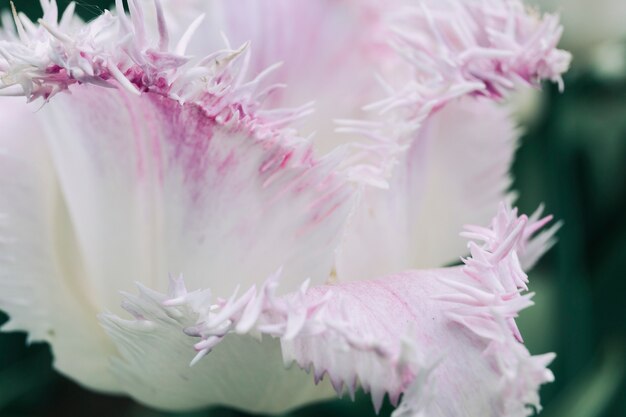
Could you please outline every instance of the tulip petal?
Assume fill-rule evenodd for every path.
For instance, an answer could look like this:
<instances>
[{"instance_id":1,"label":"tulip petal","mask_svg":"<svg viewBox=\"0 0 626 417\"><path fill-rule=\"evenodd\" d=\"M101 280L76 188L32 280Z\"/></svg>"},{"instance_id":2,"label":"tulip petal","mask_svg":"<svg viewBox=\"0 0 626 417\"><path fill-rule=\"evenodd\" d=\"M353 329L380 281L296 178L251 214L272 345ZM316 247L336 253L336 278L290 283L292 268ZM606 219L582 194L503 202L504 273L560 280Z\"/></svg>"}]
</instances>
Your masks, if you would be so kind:
<instances>
[{"instance_id":1,"label":"tulip petal","mask_svg":"<svg viewBox=\"0 0 626 417\"><path fill-rule=\"evenodd\" d=\"M387 96L365 107L374 114L360 121L342 121L342 132L359 133L366 139L353 144L361 149L355 157L365 161L353 168L351 175L355 181L385 187L397 164L411 147L423 124L434 113L451 102L463 97L486 97L499 101L509 92L523 86L538 86L542 80L549 79L563 88L562 75L568 68L571 58L570 54L556 48L562 32L557 16L547 14L541 15L527 10L520 0L421 0L401 8L391 8L386 18L389 40L408 68L403 68L394 62L395 71L388 78L382 77Z\"/></svg>"},{"instance_id":2,"label":"tulip petal","mask_svg":"<svg viewBox=\"0 0 626 417\"><path fill-rule=\"evenodd\" d=\"M332 160L313 160L308 143L286 132L256 129L253 122L220 123L197 104L183 104L150 92L138 97L124 91L82 86L68 95L58 97L43 109L52 156L80 247L86 275L98 296L102 307L115 308L118 290L129 290L132 282L137 281L164 291L167 273L183 273L193 286L210 286L216 296L229 296L238 284L246 288L282 265L284 271L286 291L295 289L304 275L321 284L330 277L342 224L350 211L352 190L333 174Z\"/></svg>"},{"instance_id":3,"label":"tulip petal","mask_svg":"<svg viewBox=\"0 0 626 417\"><path fill-rule=\"evenodd\" d=\"M173 52L167 49L170 37L163 12L147 18L138 0L133 0L130 18L122 13L121 0L118 5L119 15L105 14L81 28L70 30L56 23L56 6L47 6L42 23L43 31L32 30L23 37L22 44L0 44L7 63L3 84L20 86L28 98L49 97L77 82L110 85L107 80L114 79L130 92L156 91L184 101L204 92L205 76L221 81L219 87L237 86L239 94L250 95L245 90L256 90L262 77L271 84L257 93L273 105L300 106L295 114L311 113L310 99L318 102L316 115L300 121L311 124L311 128L303 127L304 132L317 131L315 149L320 154L340 150L343 154L342 168L352 181L384 187L393 167L411 145L416 130L430 113L456 98L469 95L499 99L519 82L535 85L544 77L559 82L569 63L569 54L555 48L562 31L555 16L529 14L519 1L492 0L488 2L447 0L444 7L436 1L422 0L418 7L408 7L401 1L382 6L376 2L251 2L245 7L231 7L232 2L211 2L204 5L211 18L211 23L202 24L199 17L187 28ZM226 53L212 53L185 66L191 57L183 56L193 31L198 29L202 46L215 45L217 28L223 28L227 36L246 42L242 48ZM241 54L243 63L227 82L217 75ZM176 2L168 2L167 15L203 7L195 2L179 10ZM363 106L379 95L379 88L387 97L365 108L382 113L382 121L373 112L363 113ZM240 85L248 69L260 76L252 82ZM155 40L146 35L148 26L155 26ZM259 51L253 54L246 47L249 39ZM291 121L295 115L289 111L280 122ZM279 92L286 82L291 88ZM283 68L277 68L277 61L284 61Z\"/></svg>"},{"instance_id":4,"label":"tulip petal","mask_svg":"<svg viewBox=\"0 0 626 417\"><path fill-rule=\"evenodd\" d=\"M556 48L561 32L557 18L551 15L542 16L527 12L519 1L440 1L422 0L415 6L391 15L395 25L393 43L413 69L412 76L395 87L393 81L389 83L390 96L368 107L380 113L380 122L346 122L344 129L370 137L370 147L363 150L361 157L374 162L357 167L350 173L355 179L387 189L382 191L371 188L365 190L362 202L354 216L345 242L339 255L337 271L340 280L366 279L405 269L439 267L456 261L458 254L463 253L463 241L455 235L463 224L483 224L507 195L510 182L508 171L515 151L518 132L506 109L485 99L499 100L508 92L524 84L537 85L542 78L562 84L561 75L569 66L570 55Z\"/></svg>"},{"instance_id":5,"label":"tulip petal","mask_svg":"<svg viewBox=\"0 0 626 417\"><path fill-rule=\"evenodd\" d=\"M101 322L118 348L121 356L112 360L112 370L127 393L137 400L150 406L168 410L189 410L214 405L224 405L239 409L272 414L277 414L302 404L331 397L335 394L329 384L314 385L307 374L303 373L296 367L284 370L279 340L266 336L262 338L246 334L217 338L216 345L206 357L190 366L197 338L182 333L193 334L193 329L197 322L197 313L188 306L165 306L168 297L140 286L139 296L125 294L124 307L134 315L134 320L123 319L111 314L101 315ZM209 301L203 294L197 294L198 300Z\"/></svg>"},{"instance_id":6,"label":"tulip petal","mask_svg":"<svg viewBox=\"0 0 626 417\"><path fill-rule=\"evenodd\" d=\"M166 289L167 273L184 273L194 286L211 286L216 296L228 296L237 285L250 286L258 276L284 266L285 292L299 284L303 275L320 284L330 277L341 228L350 209L352 190L333 174L331 160L313 160L308 143L286 133L267 131L267 136L240 122L218 123L195 104L181 105L171 99L148 93L138 97L124 91L80 85L69 95L57 96L35 115L31 114L19 122L33 127L41 116L47 123L28 150L44 153L48 160L7 150L8 158L23 158L24 171L48 168L26 194L21 183L13 184L13 165L3 164L4 177L12 188L1 188L7 202L6 225L10 227L8 238L18 233L23 246L6 246L3 255L20 263L3 274L1 304L16 319L13 327L32 332L33 340L50 340L59 369L93 388L127 391L144 401L167 408L186 408L215 403L273 411L294 405L259 401L244 404L236 391L228 399L223 392L232 389L232 377L215 386L214 396L194 394L190 400L176 393L149 400L154 392L141 388L119 371L109 372L107 358L116 352L94 319L98 310L119 311L118 291L131 288L135 280L158 289ZM51 290L37 269L49 259L33 260L33 256L63 248L63 261L71 260L69 282L51 283ZM329 395L329 390L317 390L297 371L295 379L286 375L280 384L301 389L288 399L298 404ZM258 348L246 343L242 352L251 352L250 358L268 355L268 365L281 356L265 344ZM210 367L212 377L225 373L230 353ZM50 214L39 201L54 189ZM261 368L251 365L249 373L235 373L246 378ZM187 371L190 359L185 355L178 362ZM209 389L204 372L197 386ZM56 280L55 265L51 265L50 280ZM51 218L49 222L40 226L38 217ZM77 320L68 328L68 317ZM184 345L186 354L192 345Z\"/></svg>"},{"instance_id":7,"label":"tulip petal","mask_svg":"<svg viewBox=\"0 0 626 417\"><path fill-rule=\"evenodd\" d=\"M527 281L518 260L543 220L532 221L503 205L489 228L468 227L476 240L471 243L472 254L463 267L407 272L378 279L311 287L305 283L299 291L285 296L277 295L279 273L271 276L261 288L252 287L240 296L235 295L228 300L212 300L207 290L188 292L180 279L173 281L168 296L140 288L140 296L125 295L125 307L136 319L128 321L106 315L101 320L120 348L122 359L116 362L117 371L139 388L128 388L143 401L159 403L154 393L175 391L179 397L201 406L203 386L163 389L179 371L183 380L205 378L202 370L220 366L225 347L232 356L230 366L247 370L252 360L260 360L270 381L281 369L265 357L250 358L252 352L242 353L245 349L242 335L261 335L265 344L268 336L279 338L285 364L295 361L301 368L314 373L315 383L327 379L340 395L345 389L352 394L359 386L371 393L375 408L379 409L386 393L394 405L405 394L395 416L427 415L432 416L510 416L527 415L531 407L539 408L537 391L540 385L553 379L546 367L554 355L531 356L522 344L514 320L520 310L530 305L528 297L518 294ZM183 365L163 366L158 364L184 357L184 347L193 345L197 353L193 367L206 363L206 368L181 371ZM302 389L301 380L280 394L282 399ZM240 400L245 408L256 396L246 392ZM222 371L225 379L239 374ZM215 376L210 386L219 384L219 377ZM157 343L162 337L167 345Z\"/></svg>"},{"instance_id":8,"label":"tulip petal","mask_svg":"<svg viewBox=\"0 0 626 417\"><path fill-rule=\"evenodd\" d=\"M57 23L56 2L43 0L44 16L37 25L18 26L19 39L8 35L0 44L0 88L18 87L29 100L42 97L48 102L29 123L40 121L45 139L41 145L51 160L48 180L54 183L61 220L51 239L43 241L19 215L49 216L37 201L49 191L40 184L32 193L30 210L20 214L21 200L9 203L7 221L29 246L35 241L53 251L63 248L76 266L72 273L72 294L63 296L79 298L87 311L59 309L61 316L75 314L89 322L101 310L118 311L118 291L129 290L135 280L164 291L168 273L182 273L197 287L211 286L216 296L229 296L237 286L247 287L281 266L284 272L284 291L293 291L305 276L318 284L326 282L331 275L343 225L352 207L353 187L335 173L337 158L314 159L310 143L286 126L304 113L301 109L263 110L262 77L247 81L244 45L237 50L224 50L190 63L190 58L167 50L169 36L160 15L158 40L148 36L140 2L131 2L132 15L106 13L86 24L69 25L66 18ZM66 337L63 343L91 352L103 369L111 352L109 341L100 349L89 350L92 341ZM65 370L72 376L98 389L116 387L110 374L99 368L104 384L82 376L90 372L70 366ZM23 247L8 248L6 257L20 257L19 262L31 262ZM22 329L39 332L38 324L16 317ZM21 271L11 271L6 284L11 287L19 280ZM74 351L56 352L57 358L68 358ZM25 155L25 164L38 163ZM22 310L7 308L11 314Z\"/></svg>"},{"instance_id":9,"label":"tulip petal","mask_svg":"<svg viewBox=\"0 0 626 417\"><path fill-rule=\"evenodd\" d=\"M523 255L533 233L549 219L532 221L503 205L489 228L468 227L476 241L470 242L471 256L464 260L465 267L409 272L377 279L312 288L305 299L310 303L321 298L328 299L325 315L345 324L340 332L333 326L313 336L303 335L293 340L282 339L283 353L287 360L293 359L304 369L314 368L318 376L326 373L338 392L346 385L352 390L357 382L367 391L371 392L375 407L379 407L386 392L393 404L404 393L402 402L394 416L427 416L524 416L532 413L532 408L540 409L538 389L541 384L552 381L554 375L545 368L555 355L531 356L523 345L514 319L522 309L532 304L527 295L521 296L519 290L526 288L527 278L520 265L519 257Z\"/></svg>"},{"instance_id":10,"label":"tulip petal","mask_svg":"<svg viewBox=\"0 0 626 417\"><path fill-rule=\"evenodd\" d=\"M251 72L258 73L278 63L279 67L268 76L268 82L275 87L267 101L274 107L293 107L313 102L313 114L299 122L300 130L306 134L315 133L315 149L322 154L335 149L338 145L359 139L351 135L337 134L335 120L367 117L362 107L378 98L384 91L376 80L376 75L391 72L390 76L397 76L394 66L402 61L388 43L388 30L385 19L390 12L397 9L400 2L386 2L384 7L372 1L294 0L243 0L236 2L225 0L214 0L202 2L180 2L169 0L163 3L175 27L185 27L180 22L189 21L190 17L204 13L207 17L198 28L197 34L189 45L189 53L200 56L210 50L223 47L224 37L235 46L250 41L253 52L248 58Z\"/></svg>"},{"instance_id":11,"label":"tulip petal","mask_svg":"<svg viewBox=\"0 0 626 417\"><path fill-rule=\"evenodd\" d=\"M338 276L343 280L366 279L405 269L439 267L458 260L458 255L466 252L465 242L457 233L466 224L484 224L489 220L501 201L506 198L510 184L509 170L516 147L517 129L506 108L487 100L465 98L450 103L427 119L409 149L401 159L390 180L389 189L383 190L372 188L365 191L361 204L355 213L338 259Z\"/></svg>"},{"instance_id":12,"label":"tulip petal","mask_svg":"<svg viewBox=\"0 0 626 417\"><path fill-rule=\"evenodd\" d=\"M247 373L231 370L226 362L268 374L280 357L276 340L251 348L247 336L279 337L284 359L328 378L337 391L358 384L371 392L377 408L387 392L393 402L406 395L398 413L517 415L526 413L525 404L537 405L537 387L552 377L545 367L550 357L530 358L513 319L531 301L518 293L527 287L518 252L530 249L526 262L532 263L552 237L525 244L540 225L503 208L490 229L471 227L468 234L484 243L472 243L465 268L411 273L332 286L319 286L335 276L335 252L353 208L354 188L345 180L384 187L387 174L392 173L390 198L399 198L400 214L419 225L415 212L439 211L439 197L424 203L404 200L405 184L416 178L428 190L433 178L458 187L458 179L437 175L456 160L435 149L434 167L414 174L413 157L423 143L435 142L445 150L456 131L448 132L445 117L460 118L454 99L464 96L499 98L519 79L532 84L544 76L558 82L569 58L554 47L561 33L555 18L533 21L516 3L474 2L467 10L457 1L446 2L458 15L444 16L444 35L433 24L434 1L409 16L438 43L430 68L417 68L414 82L371 108L392 116L380 124L365 122L344 132L357 133L371 129L370 142L350 142L356 151L343 161L338 151L317 160L310 143L285 128L309 110L266 110L266 90L260 90L271 70L246 83L251 57L248 43L197 59L184 55L198 18L171 52L165 18L157 7L157 39L150 38L139 1L130 1L131 16L106 14L83 26L69 28L57 23L56 3L44 1L45 14L40 26L17 27L20 41L0 42L2 88L16 88L30 99L49 98L68 90L73 94L55 97L44 109L47 143L68 220L63 236L74 236L84 278L81 283L95 308L113 310L100 318L120 353L111 367L125 389L141 401L164 408L185 409L218 403L256 410L280 411L328 394L314 389L294 371L272 387L287 397L281 402L266 402ZM175 279L168 297L141 287L140 297L126 296L122 306L135 317L128 322L118 318L114 291L127 289L132 279L163 292L166 272L183 272L192 288L212 287L214 302L206 291L189 292ZM297 292L281 297L271 279L259 290L253 284L282 265L281 292L293 291L304 278L310 277ZM399 46L414 49L404 54L412 65L419 61L422 36L415 39L401 32ZM487 183L497 189L472 209L501 196L507 182L497 175ZM192 363L207 368L196 374L184 367L184 351L192 346L198 352ZM490 160L487 170L500 172L510 154L506 145L501 158ZM365 187L363 211L386 203L369 196ZM402 257L416 263L410 242L401 246ZM433 256L447 257L446 244L433 243ZM481 177L470 163L465 173ZM521 30L511 30L510 22L521 23ZM449 61L448 53L458 54L460 61ZM452 353L436 357L445 345ZM415 227L428 234L431 224ZM493 14L487 3L501 6ZM249 290L238 296L238 284ZM344 116L329 105L335 118ZM436 75L422 84L422 75ZM351 92L361 84L347 83ZM171 387L176 380L191 382ZM547 45L537 40L545 34Z\"/></svg>"},{"instance_id":13,"label":"tulip petal","mask_svg":"<svg viewBox=\"0 0 626 417\"><path fill-rule=\"evenodd\" d=\"M118 383L108 371L104 358L116 352L111 342L98 324L90 293L82 281L82 267L79 259L75 256L76 242L72 233L67 211L57 182L49 153L46 147L41 125L34 121L36 107L28 106L20 100L5 98L0 107L1 118L0 153L0 251L0 309L9 314L11 320L2 327L3 331L20 330L29 332L28 341L46 341L51 344L54 355L54 366L62 372L73 376L88 386L110 392L119 392Z\"/></svg>"}]
</instances>

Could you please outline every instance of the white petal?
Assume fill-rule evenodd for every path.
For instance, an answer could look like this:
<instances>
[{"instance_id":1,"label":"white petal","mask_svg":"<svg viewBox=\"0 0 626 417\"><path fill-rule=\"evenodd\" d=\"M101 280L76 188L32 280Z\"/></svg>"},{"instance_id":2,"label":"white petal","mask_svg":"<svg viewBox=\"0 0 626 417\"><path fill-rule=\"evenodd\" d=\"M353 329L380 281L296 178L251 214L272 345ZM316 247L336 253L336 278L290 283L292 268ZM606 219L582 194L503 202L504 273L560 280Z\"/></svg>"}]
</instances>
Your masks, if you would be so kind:
<instances>
[{"instance_id":1,"label":"white petal","mask_svg":"<svg viewBox=\"0 0 626 417\"><path fill-rule=\"evenodd\" d=\"M142 315L138 320L124 320L112 315L103 315L101 319L105 328L117 345L121 357L113 360L113 370L124 388L133 398L150 406L170 410L185 410L214 405L224 405L240 409L272 414L281 413L298 405L332 397L334 393L330 384L314 385L310 376L293 367L288 370L284 368L279 341L268 336L263 337L262 341L247 335L230 335L221 342L204 358L190 367L190 362L194 355L193 345L199 340L183 334L184 329L196 324L197 315L185 307L163 307L165 297L146 289L140 289L140 296L126 296L125 306L136 315Z\"/></svg>"},{"instance_id":2,"label":"white petal","mask_svg":"<svg viewBox=\"0 0 626 417\"><path fill-rule=\"evenodd\" d=\"M114 19L106 15L69 39L54 26L32 43L40 48L33 54L30 45L9 44L7 82L21 85L26 96L47 98L74 85L72 96L57 97L46 109L50 153L77 244L71 251L81 261L82 295L97 307L115 309L115 292L137 279L162 292L165 272L183 272L193 288L211 287L218 296L230 295L237 283L248 289L243 295L217 304L218 312L212 317L210 307L202 303L204 292L188 300L178 284L170 301L144 290L147 299L128 297L124 306L137 320L124 323L111 314L102 319L123 356L113 367L123 383L138 399L163 407L188 408L207 403L196 391L185 397L178 389L163 388L177 379L170 372L180 370L180 351L191 342L181 335L182 342L168 339L168 351L150 348L182 326L200 326L197 348L203 354L224 337L223 331L247 332L281 336L284 350L306 368L313 362L318 372L329 371L333 385L353 384L355 375L372 393L377 404L386 390L395 398L403 391L421 398L424 391L409 389L413 381L427 380L433 366L428 349L406 359L399 337L410 330L405 324L424 320L403 298L389 329L370 315L384 316L403 294L416 300L428 293L411 274L378 282L346 284L350 292L323 311L326 289L315 289L307 300L302 289L294 298L280 299L291 308L302 300L308 309L287 309L288 314L272 303L266 312L253 284L282 265L286 290L293 290L308 275L316 285L331 277L335 251L345 221L351 209L352 190L335 173L337 158L313 159L308 143L264 119L272 113L259 111L258 91L244 83L246 48L225 52L190 69L184 57L150 52L139 13L135 12L130 26L123 16ZM460 399L457 403L443 404L440 396L434 403L442 415L465 409L481 414L509 409L508 400L518 409L526 402L534 403L535 388L549 376L541 366L527 368L534 375L523 377L529 353L508 345L516 334L512 317L528 300L516 296L511 303L499 303L526 280L515 253L507 254L517 242L502 239L510 280L499 282L499 274L490 269L477 280L495 294L492 298L473 288L463 295L437 301L433 311L442 313L450 326L434 336L418 333L419 342L435 336L437 347L451 339L446 333L464 328L466 352L472 359L486 350L490 354L476 358L475 375L458 374L468 385L455 386L458 363L436 366L445 388ZM476 268L502 254L487 244L491 254L474 245L466 272L437 272L433 285L469 288ZM414 261L413 240L404 245L392 237L390 248L402 262L385 255L368 265L367 275L384 263L400 264L405 260ZM485 382L474 402L463 402L478 375L497 382L504 375L522 376L509 392ZM277 407L283 409L326 394L309 393L306 384L286 382L291 388L306 395L289 397ZM404 193L414 175L411 152L391 185ZM413 198L407 203L398 191L400 228L414 229ZM258 402L258 393L251 387L240 407L267 409ZM365 196L365 201L385 216L388 201ZM116 41L101 42L99 30L115 21L121 31L104 31ZM85 64L83 52L92 42L104 50ZM415 175L426 189L441 177L419 172ZM442 163L433 169L438 174L457 162L443 151ZM85 82L125 88L123 92L78 85ZM242 355L228 349L245 367L257 351ZM364 229L362 241L373 247L371 236L383 230L377 224L375 233ZM163 353L172 353L177 365L163 367ZM495 301L476 310L472 296ZM340 261L340 277L358 276L362 271L350 272ZM37 63L26 69L20 64L23 54ZM339 77L337 82L356 90L351 78ZM319 61L325 74L330 61L322 54ZM427 407L426 402L409 400L408 407ZM154 390L169 391L169 397L155 398ZM375 340L387 336L392 340L390 347ZM353 317L343 315L345 307L359 313ZM500 172L501 158L488 167ZM130 34L136 35L127 48L121 48ZM413 150L429 139L413 140ZM209 403L236 401L210 397ZM330 105L334 117L346 117ZM388 290L386 285L398 285L402 291ZM453 308L442 308L443 303L462 304ZM240 374L224 386L233 388ZM449 187L458 186L458 177L452 178ZM224 364L219 360L211 378ZM288 119L304 111L287 112ZM361 231L358 216L353 230ZM459 115L453 113L454 125L458 126ZM423 211L433 210L429 199ZM434 257L439 253L438 244L433 244ZM382 308L367 306L369 299ZM503 190L494 186L498 198ZM471 168L463 172L479 175Z\"/></svg>"},{"instance_id":3,"label":"white petal","mask_svg":"<svg viewBox=\"0 0 626 417\"><path fill-rule=\"evenodd\" d=\"M457 260L460 254L466 253L465 241L457 235L465 224L486 224L507 194L510 182L509 169L516 146L517 132L513 121L505 108L486 100L466 98L451 103L431 116L420 130L412 145L395 170L388 190L368 189L364 194L363 201L353 219L338 261L338 274L340 279L366 279L405 269L438 267Z\"/></svg>"},{"instance_id":4,"label":"white petal","mask_svg":"<svg viewBox=\"0 0 626 417\"><path fill-rule=\"evenodd\" d=\"M20 99L4 99L1 104L0 169L0 308L9 314L11 320L3 327L3 331L20 330L29 332L29 340L50 342L54 357L54 366L63 373L73 376L89 387L107 391L119 391L117 382L108 371L106 357L116 351L96 320L96 311L83 280L83 273L66 207L59 189L40 125L35 120L36 107L28 106Z\"/></svg>"},{"instance_id":5,"label":"white petal","mask_svg":"<svg viewBox=\"0 0 626 417\"><path fill-rule=\"evenodd\" d=\"M60 96L44 108L51 152L78 241L87 280L94 288L99 307L116 309L119 290L130 290L135 280L156 289L166 290L167 274L183 274L192 287L211 287L216 296L229 296L237 285L248 287L280 267L284 268L285 290L294 290L303 276L321 284L329 277L333 264L334 250L344 221L350 208L351 189L336 178L328 162L313 160L308 143L286 133L267 132L267 138L243 122L218 123L196 104L183 105L153 93L137 97L123 91L81 86L70 95Z\"/></svg>"},{"instance_id":6,"label":"white petal","mask_svg":"<svg viewBox=\"0 0 626 417\"><path fill-rule=\"evenodd\" d=\"M284 272L284 291L294 290L305 276L315 283L324 283L331 276L336 248L348 213L352 210L353 188L335 174L337 158L314 159L310 143L285 127L289 119L298 117L301 111L260 112L259 82L248 83L241 58L245 48L218 52L211 59L187 65L187 58L149 49L152 42L163 47L164 39L148 39L137 3L132 16L104 14L88 24L66 30L54 22L53 3L49 3L44 25L23 42L12 41L1 44L7 60L2 69L3 84L21 86L29 100L43 97L50 102L36 115L43 118L45 146L52 159L50 178L54 180L67 225L58 234L73 244L61 245L76 264L74 296L96 310L118 311L118 291L129 290L135 280L161 290L166 289L168 273L184 273L191 285L212 288L217 296L230 294L239 284L248 287L281 266ZM24 229L28 224L12 220L20 215L17 205L10 220L29 245L34 241L54 251L59 241L39 241L41 234ZM105 364L107 354L76 341L77 348L87 350ZM7 252L7 256L28 262L27 254ZM34 203L31 208L38 216L45 207ZM9 285L14 285L22 276L10 276ZM23 59L33 63L31 67L22 65ZM25 163L38 165L27 156ZM71 94L56 95L71 88ZM82 380L79 371L70 374Z\"/></svg>"},{"instance_id":7,"label":"white petal","mask_svg":"<svg viewBox=\"0 0 626 417\"><path fill-rule=\"evenodd\" d=\"M426 415L431 416L519 416L527 414L528 406L539 407L537 391L541 384L552 380L552 373L545 368L554 355L532 356L518 340L514 319L520 310L528 306L527 298L517 292L526 277L520 268L518 257L542 221L531 221L502 206L490 229L472 228L476 241L472 243L472 258L465 259L466 267L407 272L378 279L308 288L306 282L298 292L281 297L276 295L277 275L271 276L261 288L251 288L240 296L234 295L227 301L212 302L207 291L188 292L179 280L174 281L168 297L141 287L139 297L126 295L125 307L136 319L128 322L112 316L102 317L107 329L120 346L123 358L116 366L117 371L135 387L128 388L143 400L153 404L163 405L154 392L175 396L184 401L170 400L169 405L178 408L201 404L204 384L179 388L177 373L198 382L211 375L205 384L211 388L204 399L213 402L213 391L220 389L228 379L240 394L239 407L249 407L261 398L287 408L286 404L295 405L305 384L294 375L294 384L279 391L248 391L249 384L257 379L247 374L248 369L262 370L269 381L284 382L283 378L274 374L282 372L275 355L270 362L265 353L247 349L245 343L259 346L251 340L242 339L241 334L279 337L285 362L296 361L301 368L313 373L315 382L328 379L337 392L353 392L359 386L371 393L375 408L379 408L386 393L394 405L405 394L396 416ZM184 348L193 345L197 352L196 365L208 362L198 375L193 371L180 371ZM217 362L225 359L224 345L228 350L230 364L237 372L226 372ZM316 398L323 391L309 391ZM231 402L230 392L224 398ZM255 359L263 363L251 365Z\"/></svg>"}]
</instances>

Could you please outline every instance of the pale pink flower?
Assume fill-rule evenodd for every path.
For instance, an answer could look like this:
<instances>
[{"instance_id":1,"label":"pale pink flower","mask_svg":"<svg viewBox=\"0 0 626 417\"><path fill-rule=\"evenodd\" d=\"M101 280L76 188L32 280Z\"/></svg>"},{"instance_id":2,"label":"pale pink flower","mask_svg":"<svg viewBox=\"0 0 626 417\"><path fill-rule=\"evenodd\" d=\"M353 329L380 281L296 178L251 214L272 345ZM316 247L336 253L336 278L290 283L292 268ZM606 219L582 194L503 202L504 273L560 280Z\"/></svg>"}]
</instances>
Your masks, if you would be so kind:
<instances>
[{"instance_id":1,"label":"pale pink flower","mask_svg":"<svg viewBox=\"0 0 626 417\"><path fill-rule=\"evenodd\" d=\"M43 0L44 18L36 23L16 14L16 30L7 29L0 44L0 93L38 99L37 108L3 97L0 145L0 306L12 318L4 330L26 330L32 339L50 342L57 369L93 389L127 394L153 407L176 410L222 404L258 412L278 412L360 388L370 393L377 409L386 395L398 407L394 416L519 416L539 407L538 387L553 378L546 367L554 355L530 356L514 321L520 310L531 304L525 272L551 244L555 228L536 234L551 218L520 215L504 201L510 201L508 171L516 145L517 129L498 101L509 91L547 79L560 83L570 56L556 48L561 32L556 17L528 12L518 0L277 1L148 2L130 1L130 15L109 11L87 24L77 21L71 7L59 18L55 1ZM464 224L490 224L465 228L470 250L458 235ZM464 266L441 268L465 255ZM207 17L188 22L203 9Z\"/></svg>"}]
</instances>

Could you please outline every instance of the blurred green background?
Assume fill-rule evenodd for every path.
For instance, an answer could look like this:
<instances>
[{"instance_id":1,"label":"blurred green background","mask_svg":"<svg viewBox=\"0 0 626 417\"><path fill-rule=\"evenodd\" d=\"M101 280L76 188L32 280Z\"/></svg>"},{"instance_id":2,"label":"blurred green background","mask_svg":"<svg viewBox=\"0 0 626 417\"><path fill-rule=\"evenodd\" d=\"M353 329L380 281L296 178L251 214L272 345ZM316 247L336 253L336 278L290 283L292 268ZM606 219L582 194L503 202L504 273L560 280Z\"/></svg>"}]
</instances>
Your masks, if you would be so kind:
<instances>
[{"instance_id":1,"label":"blurred green background","mask_svg":"<svg viewBox=\"0 0 626 417\"><path fill-rule=\"evenodd\" d=\"M559 242L531 274L531 290L536 292L536 305L522 314L519 323L530 351L536 353L554 351L559 355L551 367L556 375L556 381L542 389L543 417L626 417L626 100L626 51L620 34L609 35L599 54L589 46L580 47L570 39L576 58L566 81L566 91L561 94L551 84L538 96L520 106L525 131L513 170L516 179L514 188L520 192L518 203L523 212L532 212L540 202L545 202L548 211L565 223L558 236ZM4 417L19 416L113 416L132 417L187 416L231 417L246 415L226 408L186 414L159 413L143 407L126 398L104 396L85 390L51 369L51 352L45 344L27 345L25 334L2 334L0 338L0 415ZM289 414L295 417L329 415L362 417L375 416L369 399L361 394L356 405L346 399L308 407ZM86 20L98 15L110 1L77 2L77 11ZM38 1L16 0L19 9L35 18L40 14ZM564 13L571 2L564 0L560 6ZM387 405L380 415L390 415L391 408ZM0 324L6 322L6 316L0 313ZM9 3L3 0L0 9L6 9ZM566 27L566 31L576 31L575 27ZM68 3L59 0L62 9Z\"/></svg>"}]
</instances>

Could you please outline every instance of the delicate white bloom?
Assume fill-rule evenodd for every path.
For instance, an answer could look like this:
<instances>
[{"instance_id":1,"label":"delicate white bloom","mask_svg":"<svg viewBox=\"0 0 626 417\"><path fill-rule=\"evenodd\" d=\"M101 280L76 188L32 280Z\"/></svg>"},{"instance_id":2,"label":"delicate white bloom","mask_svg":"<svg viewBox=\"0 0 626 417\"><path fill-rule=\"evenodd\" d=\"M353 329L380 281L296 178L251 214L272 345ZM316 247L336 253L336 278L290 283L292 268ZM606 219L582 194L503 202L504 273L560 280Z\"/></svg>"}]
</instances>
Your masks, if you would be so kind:
<instances>
[{"instance_id":1,"label":"delicate white bloom","mask_svg":"<svg viewBox=\"0 0 626 417\"><path fill-rule=\"evenodd\" d=\"M271 1L151 2L129 1L130 14L107 12L87 24L77 21L71 7L59 18L55 1L41 0L45 15L37 24L16 13L16 30L7 29L0 44L0 93L45 102L34 107L4 96L0 103L0 306L12 318L4 330L28 330L31 339L50 342L57 369L93 389L128 394L147 405L174 410L221 404L258 412L277 412L361 388L370 393L377 409L386 395L398 407L394 416L524 416L539 408L538 387L554 378L546 367L554 355L530 356L514 321L519 311L531 304L525 272L552 243L556 227L538 232L551 218L520 215L509 206L509 169L518 135L509 115L497 102L511 91L549 79L560 84L570 56L556 47L562 31L555 17L528 12L518 0ZM458 234L465 224L490 224L465 227L469 248ZM464 266L440 268L464 255Z\"/></svg>"}]
</instances>

